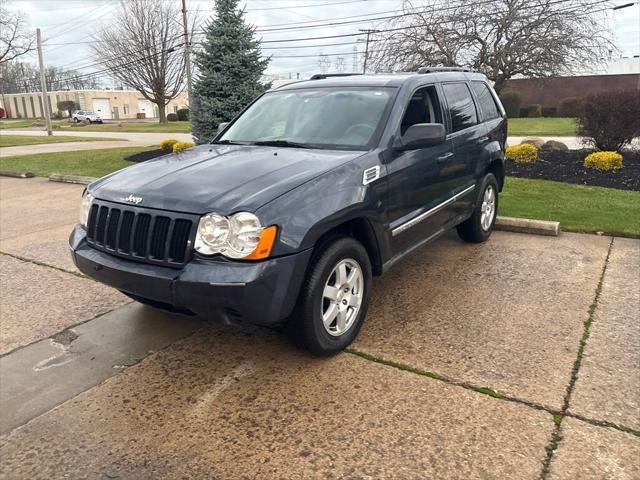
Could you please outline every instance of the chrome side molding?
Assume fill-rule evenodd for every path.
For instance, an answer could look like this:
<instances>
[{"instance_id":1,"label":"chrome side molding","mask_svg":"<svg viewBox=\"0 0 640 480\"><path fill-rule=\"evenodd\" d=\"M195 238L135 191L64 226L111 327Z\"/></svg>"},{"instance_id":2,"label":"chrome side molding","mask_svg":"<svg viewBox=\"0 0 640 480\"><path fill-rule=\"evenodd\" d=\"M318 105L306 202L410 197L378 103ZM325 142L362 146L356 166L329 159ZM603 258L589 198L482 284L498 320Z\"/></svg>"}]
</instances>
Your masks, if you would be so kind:
<instances>
[{"instance_id":1,"label":"chrome side molding","mask_svg":"<svg viewBox=\"0 0 640 480\"><path fill-rule=\"evenodd\" d=\"M421 222L444 208L475 189L475 184L469 187L456 194L450 198L427 211L415 217L400 225L392 230L392 236L395 236L403 232Z\"/></svg>"}]
</instances>

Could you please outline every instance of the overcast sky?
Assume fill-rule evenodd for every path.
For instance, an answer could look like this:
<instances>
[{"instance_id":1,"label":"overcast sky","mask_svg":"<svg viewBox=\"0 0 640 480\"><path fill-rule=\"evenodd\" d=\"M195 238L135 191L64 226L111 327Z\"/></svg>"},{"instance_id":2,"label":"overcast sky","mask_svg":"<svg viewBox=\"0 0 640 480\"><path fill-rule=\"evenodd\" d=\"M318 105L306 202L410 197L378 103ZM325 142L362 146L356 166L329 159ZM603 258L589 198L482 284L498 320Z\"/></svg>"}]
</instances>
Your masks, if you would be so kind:
<instances>
[{"instance_id":1,"label":"overcast sky","mask_svg":"<svg viewBox=\"0 0 640 480\"><path fill-rule=\"evenodd\" d=\"M110 16L119 6L119 0L13 0L8 3L12 9L25 11L31 28L41 28L45 42L45 64L75 68L82 67L83 72L91 72L101 67L87 66L93 61L87 44L59 45L61 43L90 41L92 33L109 23ZM358 53L363 50L363 42L357 43L357 37L349 37L300 42L268 43L272 40L350 34L362 29L376 27L371 22L347 25L298 29L289 31L262 32L264 53L274 56L266 73L285 77L299 72L302 78L319 71L318 54L328 54L331 61L330 71L335 71L337 63L343 62L346 71L353 71L354 46ZM247 20L259 28L295 23L329 20L339 17L359 16L380 13L388 15L388 11L401 10L402 0L246 0ZM640 55L640 4L613 13L611 18L616 44L624 56ZM187 9L199 9L203 18L209 17L213 9L214 0L187 0ZM630 0L614 0L613 5L628 4ZM362 55L357 54L358 68L361 68ZM36 62L38 57L32 53L27 59ZM416 0L413 4L428 3L428 0ZM284 48L286 45L306 48ZM294 58L280 58L294 55ZM179 4L181 0L172 0ZM340 44L327 46L322 44Z\"/></svg>"}]
</instances>

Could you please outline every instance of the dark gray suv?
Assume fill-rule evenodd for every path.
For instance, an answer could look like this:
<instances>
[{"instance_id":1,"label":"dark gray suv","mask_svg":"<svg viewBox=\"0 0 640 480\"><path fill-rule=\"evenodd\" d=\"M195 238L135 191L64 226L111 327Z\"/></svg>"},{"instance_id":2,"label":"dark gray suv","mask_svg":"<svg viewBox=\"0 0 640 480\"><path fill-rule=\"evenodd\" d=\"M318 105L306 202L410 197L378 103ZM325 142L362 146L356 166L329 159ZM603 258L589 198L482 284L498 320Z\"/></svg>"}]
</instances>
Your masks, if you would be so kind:
<instances>
[{"instance_id":1,"label":"dark gray suv","mask_svg":"<svg viewBox=\"0 0 640 480\"><path fill-rule=\"evenodd\" d=\"M462 240L484 242L492 232L504 177L504 155L507 127L504 109L484 76L478 73L426 67L412 74L334 76L324 75L266 92L226 126L211 143L120 170L89 185L82 198L81 219L69 238L74 260L81 272L138 300L157 307L231 321L271 325L284 324L306 348L316 354L333 354L353 342L365 318L371 292L372 276L379 275L409 253L455 226Z\"/></svg>"}]
</instances>

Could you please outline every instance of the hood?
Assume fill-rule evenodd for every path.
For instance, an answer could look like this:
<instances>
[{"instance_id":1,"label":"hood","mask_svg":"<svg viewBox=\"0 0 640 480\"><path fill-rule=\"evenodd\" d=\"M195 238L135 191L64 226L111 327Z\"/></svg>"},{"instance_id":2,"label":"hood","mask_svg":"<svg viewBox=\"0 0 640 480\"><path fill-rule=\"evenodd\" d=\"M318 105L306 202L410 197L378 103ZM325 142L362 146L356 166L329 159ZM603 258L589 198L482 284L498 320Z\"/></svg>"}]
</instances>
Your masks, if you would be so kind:
<instances>
[{"instance_id":1,"label":"hood","mask_svg":"<svg viewBox=\"0 0 640 480\"><path fill-rule=\"evenodd\" d=\"M170 154L120 170L91 184L88 188L96 198L123 203L128 196L136 197L136 206L199 214L213 211L225 215L243 210L253 211L281 195L325 172L360 156L365 152L232 145L203 145L178 154Z\"/></svg>"}]
</instances>

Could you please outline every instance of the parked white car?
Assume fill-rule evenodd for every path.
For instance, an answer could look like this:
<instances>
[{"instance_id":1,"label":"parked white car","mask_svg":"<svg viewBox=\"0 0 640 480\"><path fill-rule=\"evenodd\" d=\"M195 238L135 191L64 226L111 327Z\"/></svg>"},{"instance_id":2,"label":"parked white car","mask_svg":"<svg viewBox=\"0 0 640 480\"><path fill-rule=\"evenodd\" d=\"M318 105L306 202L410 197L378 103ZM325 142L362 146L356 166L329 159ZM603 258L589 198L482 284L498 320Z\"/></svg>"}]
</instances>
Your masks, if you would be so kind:
<instances>
[{"instance_id":1,"label":"parked white car","mask_svg":"<svg viewBox=\"0 0 640 480\"><path fill-rule=\"evenodd\" d=\"M77 111L72 114L72 120L78 123L84 120L88 120L90 124L91 123L98 123L102 124L103 122L102 118L94 112L82 111Z\"/></svg>"}]
</instances>

